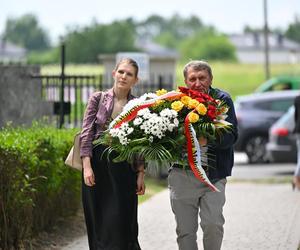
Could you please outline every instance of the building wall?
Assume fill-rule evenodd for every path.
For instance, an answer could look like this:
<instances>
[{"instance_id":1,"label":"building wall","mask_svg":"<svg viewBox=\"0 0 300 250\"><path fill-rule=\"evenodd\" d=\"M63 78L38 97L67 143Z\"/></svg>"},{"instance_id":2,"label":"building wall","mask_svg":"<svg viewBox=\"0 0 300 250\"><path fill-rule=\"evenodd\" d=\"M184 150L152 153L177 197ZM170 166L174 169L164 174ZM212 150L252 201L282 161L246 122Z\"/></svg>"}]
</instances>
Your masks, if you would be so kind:
<instances>
[{"instance_id":1,"label":"building wall","mask_svg":"<svg viewBox=\"0 0 300 250\"><path fill-rule=\"evenodd\" d=\"M176 86L175 79L176 81L176 60L169 58L164 59L158 58L152 58L154 59L150 59L150 70L149 68L150 74L150 79L156 82L158 81L157 77L161 75L161 76L165 76L165 79L162 81L173 82L173 88L177 87ZM151 79L151 76L154 76L154 79Z\"/></svg>"},{"instance_id":2,"label":"building wall","mask_svg":"<svg viewBox=\"0 0 300 250\"><path fill-rule=\"evenodd\" d=\"M33 120L42 118L43 116L52 114L53 104L43 101L41 96L42 90L42 82L38 79L32 79L30 75L32 73L36 74L40 71L39 67L33 66L0 66L0 128L11 121L13 125L22 125L20 124L30 125Z\"/></svg>"},{"instance_id":3,"label":"building wall","mask_svg":"<svg viewBox=\"0 0 300 250\"><path fill-rule=\"evenodd\" d=\"M270 62L274 64L283 64L288 63L286 64L295 63L300 63L300 52L280 51L270 51L269 58ZM265 55L263 51L259 50L247 50L243 51L237 51L237 55L239 62L244 63L256 64L259 63L264 63L265 59Z\"/></svg>"}]
</instances>

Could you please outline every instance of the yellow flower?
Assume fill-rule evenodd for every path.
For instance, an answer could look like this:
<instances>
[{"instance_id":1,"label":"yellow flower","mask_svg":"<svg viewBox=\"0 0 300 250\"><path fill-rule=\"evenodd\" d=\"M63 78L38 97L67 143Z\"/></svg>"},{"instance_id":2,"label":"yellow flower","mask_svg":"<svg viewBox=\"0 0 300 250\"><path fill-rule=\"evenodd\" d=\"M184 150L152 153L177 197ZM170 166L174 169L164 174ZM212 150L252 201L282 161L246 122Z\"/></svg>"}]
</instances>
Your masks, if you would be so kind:
<instances>
[{"instance_id":1,"label":"yellow flower","mask_svg":"<svg viewBox=\"0 0 300 250\"><path fill-rule=\"evenodd\" d=\"M191 99L190 101L189 99L188 106L189 109L194 109L195 108L199 105L199 101L195 100L196 99Z\"/></svg>"},{"instance_id":2,"label":"yellow flower","mask_svg":"<svg viewBox=\"0 0 300 250\"><path fill-rule=\"evenodd\" d=\"M196 107L196 111L201 115L205 115L207 111L207 109L203 103L198 103L200 104Z\"/></svg>"},{"instance_id":3,"label":"yellow flower","mask_svg":"<svg viewBox=\"0 0 300 250\"><path fill-rule=\"evenodd\" d=\"M191 123L194 123L198 121L199 119L199 115L197 113L191 112L190 114L189 112L188 118Z\"/></svg>"},{"instance_id":4,"label":"yellow flower","mask_svg":"<svg viewBox=\"0 0 300 250\"><path fill-rule=\"evenodd\" d=\"M173 103L172 101L171 107L172 109L178 112L184 107L184 104L180 101L174 101Z\"/></svg>"},{"instance_id":5,"label":"yellow flower","mask_svg":"<svg viewBox=\"0 0 300 250\"><path fill-rule=\"evenodd\" d=\"M167 93L167 90L163 89L158 90L156 91L156 95L160 96Z\"/></svg>"},{"instance_id":6,"label":"yellow flower","mask_svg":"<svg viewBox=\"0 0 300 250\"><path fill-rule=\"evenodd\" d=\"M154 106L155 107L157 107L166 101L163 100L156 100Z\"/></svg>"},{"instance_id":7,"label":"yellow flower","mask_svg":"<svg viewBox=\"0 0 300 250\"><path fill-rule=\"evenodd\" d=\"M191 99L189 96L182 96L181 99L181 101L186 107Z\"/></svg>"}]
</instances>

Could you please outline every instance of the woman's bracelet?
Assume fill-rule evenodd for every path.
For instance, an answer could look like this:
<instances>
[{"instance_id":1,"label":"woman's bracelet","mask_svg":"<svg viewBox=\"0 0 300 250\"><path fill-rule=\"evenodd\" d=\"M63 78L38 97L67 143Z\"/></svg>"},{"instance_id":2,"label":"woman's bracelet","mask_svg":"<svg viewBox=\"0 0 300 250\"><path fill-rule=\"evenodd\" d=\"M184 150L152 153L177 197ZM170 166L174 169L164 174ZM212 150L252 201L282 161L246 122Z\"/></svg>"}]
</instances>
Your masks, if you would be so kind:
<instances>
[{"instance_id":1,"label":"woman's bracelet","mask_svg":"<svg viewBox=\"0 0 300 250\"><path fill-rule=\"evenodd\" d=\"M145 169L140 169L142 170L138 170L137 173L145 173Z\"/></svg>"}]
</instances>

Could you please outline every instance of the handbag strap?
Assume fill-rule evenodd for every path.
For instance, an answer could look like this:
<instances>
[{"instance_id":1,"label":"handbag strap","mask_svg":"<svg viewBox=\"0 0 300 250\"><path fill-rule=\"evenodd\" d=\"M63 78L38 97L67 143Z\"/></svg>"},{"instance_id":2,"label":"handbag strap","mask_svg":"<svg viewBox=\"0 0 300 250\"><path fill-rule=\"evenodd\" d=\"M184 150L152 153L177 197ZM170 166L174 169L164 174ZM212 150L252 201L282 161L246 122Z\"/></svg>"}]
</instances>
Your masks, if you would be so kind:
<instances>
[{"instance_id":1,"label":"handbag strap","mask_svg":"<svg viewBox=\"0 0 300 250\"><path fill-rule=\"evenodd\" d=\"M98 104L98 111L100 107L100 105L103 101L104 97L104 93L102 90L101 92Z\"/></svg>"},{"instance_id":2,"label":"handbag strap","mask_svg":"<svg viewBox=\"0 0 300 250\"><path fill-rule=\"evenodd\" d=\"M102 105L104 98L105 91L104 93L104 91L100 91L100 96L98 100L98 108L97 113L99 111L101 103ZM95 114L95 117L93 121L93 128L95 126L96 116Z\"/></svg>"}]
</instances>

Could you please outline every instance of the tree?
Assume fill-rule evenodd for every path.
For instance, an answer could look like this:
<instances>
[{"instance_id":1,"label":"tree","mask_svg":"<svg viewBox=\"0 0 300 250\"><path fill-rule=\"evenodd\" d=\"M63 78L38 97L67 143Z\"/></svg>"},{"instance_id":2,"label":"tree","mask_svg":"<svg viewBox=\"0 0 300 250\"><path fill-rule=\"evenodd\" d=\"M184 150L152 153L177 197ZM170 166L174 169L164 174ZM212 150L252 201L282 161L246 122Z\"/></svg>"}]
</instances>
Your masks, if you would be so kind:
<instances>
[{"instance_id":1,"label":"tree","mask_svg":"<svg viewBox=\"0 0 300 250\"><path fill-rule=\"evenodd\" d=\"M136 48L134 47L135 39L135 30L133 24L131 20L128 19L123 21L117 21L110 24L104 25L95 23L89 26L84 28L71 31L65 36L66 50L67 57L69 62L79 63L94 62L98 62L98 55L101 53L115 53L121 51L136 51Z\"/></svg>"},{"instance_id":2,"label":"tree","mask_svg":"<svg viewBox=\"0 0 300 250\"><path fill-rule=\"evenodd\" d=\"M300 43L300 21L298 16L295 16L295 20L294 23L293 23L289 25L287 30L285 34L286 36L287 37L291 39L292 40L296 41Z\"/></svg>"},{"instance_id":3,"label":"tree","mask_svg":"<svg viewBox=\"0 0 300 250\"><path fill-rule=\"evenodd\" d=\"M4 39L12 42L30 50L41 50L49 48L49 39L46 32L39 26L37 18L31 14L27 14L15 19L11 18L7 19L6 24L5 30L3 36Z\"/></svg>"},{"instance_id":4,"label":"tree","mask_svg":"<svg viewBox=\"0 0 300 250\"><path fill-rule=\"evenodd\" d=\"M235 49L226 36L218 33L211 29L207 29L206 31L199 32L182 42L180 48L180 52L183 60L193 59L216 60L227 60L232 61L236 60Z\"/></svg>"},{"instance_id":5,"label":"tree","mask_svg":"<svg viewBox=\"0 0 300 250\"><path fill-rule=\"evenodd\" d=\"M187 17L186 19L175 13L172 17L167 19L157 15L153 15L149 17L144 21L137 24L137 35L140 37L152 40L164 46L175 49L179 51L182 59L187 60L191 58L197 59L202 58L208 60L236 60L235 51L235 47L230 42L227 37L217 32L213 26L204 25L200 19L196 16Z\"/></svg>"},{"instance_id":6,"label":"tree","mask_svg":"<svg viewBox=\"0 0 300 250\"><path fill-rule=\"evenodd\" d=\"M184 40L188 37L201 30L205 27L197 16L192 16L188 18L184 18L177 14L174 14L171 18L167 19L162 17L158 15L153 15L149 17L144 21L137 24L137 33L139 37L145 39L153 40L160 44L170 48L178 48L179 43Z\"/></svg>"}]
</instances>

